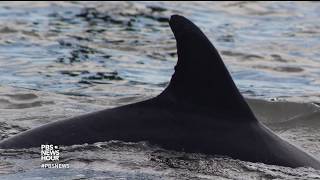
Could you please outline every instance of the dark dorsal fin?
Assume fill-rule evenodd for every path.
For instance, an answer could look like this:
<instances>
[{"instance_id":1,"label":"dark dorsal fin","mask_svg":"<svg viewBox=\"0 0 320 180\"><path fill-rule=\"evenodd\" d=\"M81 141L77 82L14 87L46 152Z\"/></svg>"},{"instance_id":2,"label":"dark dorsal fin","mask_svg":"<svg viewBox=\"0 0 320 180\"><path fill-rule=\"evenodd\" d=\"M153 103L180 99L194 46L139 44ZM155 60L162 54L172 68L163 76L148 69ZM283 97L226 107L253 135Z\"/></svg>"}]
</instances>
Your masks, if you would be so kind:
<instances>
[{"instance_id":1,"label":"dark dorsal fin","mask_svg":"<svg viewBox=\"0 0 320 180\"><path fill-rule=\"evenodd\" d=\"M209 109L213 113L222 114L234 117L255 120L255 117L234 83L220 56L215 48L201 30L197 26L187 19L181 16L173 15L169 22L177 42L178 61L170 83L166 90L160 95L178 103L186 103L196 107L200 107L203 109Z\"/></svg>"}]
</instances>

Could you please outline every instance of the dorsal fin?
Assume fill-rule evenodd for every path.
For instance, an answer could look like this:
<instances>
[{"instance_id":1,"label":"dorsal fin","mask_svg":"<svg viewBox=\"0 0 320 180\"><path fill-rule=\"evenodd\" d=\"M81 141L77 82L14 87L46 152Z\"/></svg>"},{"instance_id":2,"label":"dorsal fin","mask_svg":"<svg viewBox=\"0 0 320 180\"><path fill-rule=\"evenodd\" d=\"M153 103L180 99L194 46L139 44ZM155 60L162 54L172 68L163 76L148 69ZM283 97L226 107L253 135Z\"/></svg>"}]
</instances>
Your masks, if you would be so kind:
<instances>
[{"instance_id":1,"label":"dorsal fin","mask_svg":"<svg viewBox=\"0 0 320 180\"><path fill-rule=\"evenodd\" d=\"M178 15L173 15L171 18L169 23L176 39L177 45L178 62L175 68L175 72L172 77L170 83L164 92L159 96L169 98L174 102L191 104L193 106L209 109L214 113L227 115L229 116L248 119L255 120L255 117L234 83L220 56L215 48L201 30L197 26L187 19Z\"/></svg>"}]
</instances>

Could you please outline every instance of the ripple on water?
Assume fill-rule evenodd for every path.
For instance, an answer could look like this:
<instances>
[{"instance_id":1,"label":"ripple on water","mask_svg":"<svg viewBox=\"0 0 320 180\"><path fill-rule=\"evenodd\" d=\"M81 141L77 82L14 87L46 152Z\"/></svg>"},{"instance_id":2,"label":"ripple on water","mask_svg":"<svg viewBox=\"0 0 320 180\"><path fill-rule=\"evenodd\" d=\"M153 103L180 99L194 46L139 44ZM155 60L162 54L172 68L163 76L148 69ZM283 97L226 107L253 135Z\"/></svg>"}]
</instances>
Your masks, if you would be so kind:
<instances>
[{"instance_id":1,"label":"ripple on water","mask_svg":"<svg viewBox=\"0 0 320 180\"><path fill-rule=\"evenodd\" d=\"M4 95L0 95L0 109L20 109L37 107L45 105L53 104L53 102L51 101L43 101L38 99L37 95L33 94L2 94Z\"/></svg>"}]
</instances>

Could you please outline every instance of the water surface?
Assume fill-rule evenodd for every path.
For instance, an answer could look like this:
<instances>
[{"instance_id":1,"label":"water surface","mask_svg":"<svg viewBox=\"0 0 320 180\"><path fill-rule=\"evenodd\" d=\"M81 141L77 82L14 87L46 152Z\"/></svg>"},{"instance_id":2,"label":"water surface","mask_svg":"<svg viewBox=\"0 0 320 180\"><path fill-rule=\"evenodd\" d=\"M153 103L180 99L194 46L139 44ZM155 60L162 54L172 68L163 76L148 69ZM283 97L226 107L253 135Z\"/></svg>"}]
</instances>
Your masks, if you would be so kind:
<instances>
[{"instance_id":1,"label":"water surface","mask_svg":"<svg viewBox=\"0 0 320 180\"><path fill-rule=\"evenodd\" d=\"M0 2L0 140L42 124L89 112L139 101L155 96L165 88L172 74L177 57L174 37L168 25L168 20L171 14L184 15L200 26L217 48L222 56L237 85L246 98L260 120L282 137L320 158L319 108L320 98L319 76L320 72L320 4L315 2L31 2ZM126 143L114 141L97 143L93 145L79 145L61 148L63 162L70 163L71 169L40 169L39 148L20 150L0 150L0 171L1 179L82 179L86 178L163 179L320 179L320 172L309 168L294 169L240 161L222 157L168 151L145 143Z\"/></svg>"}]
</instances>

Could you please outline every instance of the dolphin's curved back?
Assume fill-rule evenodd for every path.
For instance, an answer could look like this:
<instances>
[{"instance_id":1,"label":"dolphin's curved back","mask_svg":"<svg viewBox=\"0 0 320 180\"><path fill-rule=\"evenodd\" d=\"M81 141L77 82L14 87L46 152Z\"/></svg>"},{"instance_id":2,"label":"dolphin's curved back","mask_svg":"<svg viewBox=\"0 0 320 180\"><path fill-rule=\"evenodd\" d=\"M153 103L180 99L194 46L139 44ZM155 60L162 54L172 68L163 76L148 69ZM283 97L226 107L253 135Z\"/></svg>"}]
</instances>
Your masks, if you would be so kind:
<instances>
[{"instance_id":1,"label":"dolphin's curved back","mask_svg":"<svg viewBox=\"0 0 320 180\"><path fill-rule=\"evenodd\" d=\"M256 121L255 117L234 83L218 52L201 30L197 26L187 19L181 16L173 15L171 18L169 23L177 42L177 47L178 61L175 67L175 72L172 77L170 84L160 96L162 98L170 98L170 100L183 104L188 103L197 107L201 107L208 110L208 109L217 114L221 114L233 117L242 121Z\"/></svg>"}]
</instances>

